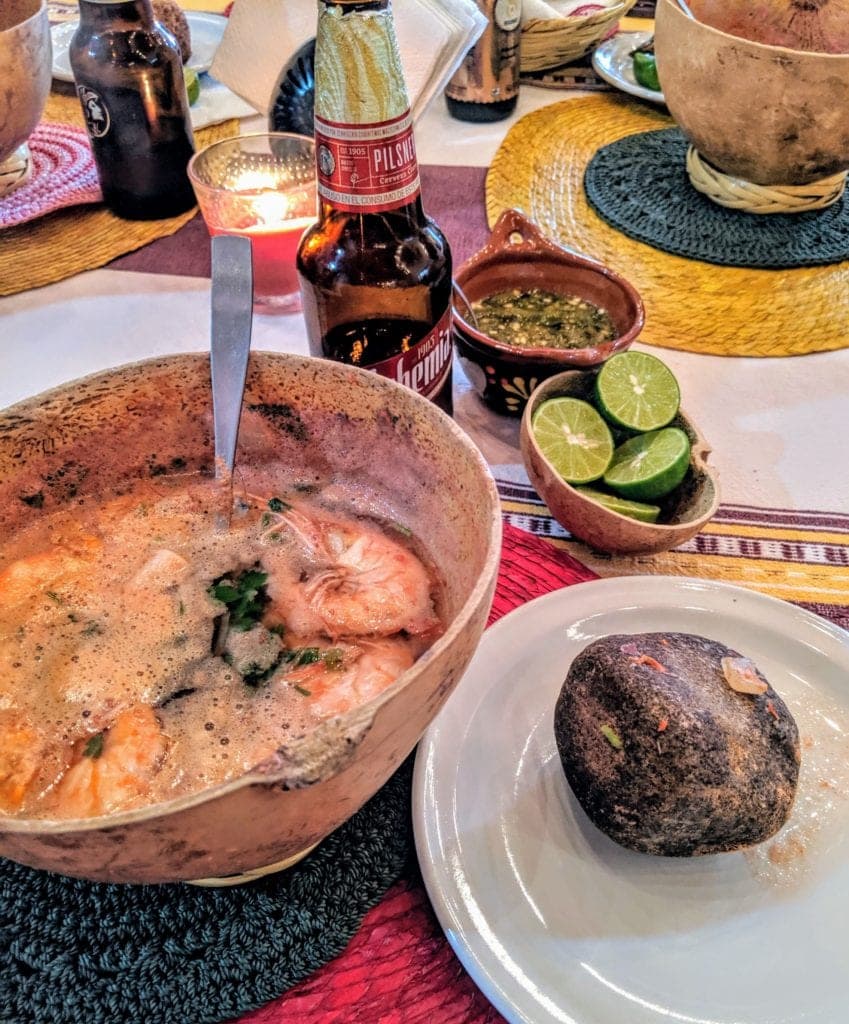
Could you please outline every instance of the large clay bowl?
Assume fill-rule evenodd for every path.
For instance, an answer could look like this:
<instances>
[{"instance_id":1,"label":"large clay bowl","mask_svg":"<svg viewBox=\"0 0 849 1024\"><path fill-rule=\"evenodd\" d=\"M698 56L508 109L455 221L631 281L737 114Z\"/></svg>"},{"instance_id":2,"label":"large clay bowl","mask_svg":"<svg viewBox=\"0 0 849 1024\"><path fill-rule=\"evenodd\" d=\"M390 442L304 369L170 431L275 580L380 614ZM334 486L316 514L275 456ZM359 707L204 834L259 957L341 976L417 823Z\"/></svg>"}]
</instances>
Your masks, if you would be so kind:
<instances>
[{"instance_id":1,"label":"large clay bowl","mask_svg":"<svg viewBox=\"0 0 849 1024\"><path fill-rule=\"evenodd\" d=\"M491 603L500 552L500 503L489 469L471 440L435 406L395 383L356 368L298 356L255 353L251 356L237 462L243 464L285 459L334 478L365 511L378 512L410 527L430 552L443 579L447 631L388 691L349 715L329 720L302 740L283 745L262 768L220 786L154 806L83 821L1 820L0 855L40 868L101 881L158 882L225 876L288 860L317 843L359 809L404 760L457 682L479 641ZM188 354L137 364L78 381L0 413L0 529L5 535L86 493L96 493L160 470L173 459L186 460L189 469L210 471L213 461L208 357Z\"/></svg>"},{"instance_id":2,"label":"large clay bowl","mask_svg":"<svg viewBox=\"0 0 849 1024\"><path fill-rule=\"evenodd\" d=\"M0 164L31 136L41 116L50 87L52 74L52 52L46 0L4 0L0 5Z\"/></svg>"},{"instance_id":3,"label":"large clay bowl","mask_svg":"<svg viewBox=\"0 0 849 1024\"><path fill-rule=\"evenodd\" d=\"M683 429L691 441L691 461L684 481L669 497L660 502L662 509L661 519L656 523L639 522L600 505L563 480L537 445L531 427L533 415L542 403L551 398L565 396L592 401L595 371L567 371L547 380L535 390L525 409L520 430L520 443L524 464L531 482L555 519L575 537L599 552L622 555L659 553L678 546L697 534L714 515L719 505L719 490L717 476L707 463L710 448L691 419L680 409L671 425Z\"/></svg>"},{"instance_id":4,"label":"large clay bowl","mask_svg":"<svg viewBox=\"0 0 849 1024\"><path fill-rule=\"evenodd\" d=\"M556 244L518 210L508 209L501 214L487 243L457 270L454 304L454 342L461 365L485 403L499 413L520 416L529 395L540 381L570 368L598 366L615 353L627 349L639 335L644 325L644 309L640 295L629 282L602 264ZM466 301L473 303L493 294L516 288L525 290L538 289L558 294L575 295L607 311L617 330L616 337L607 342L581 348L516 347L504 343L477 329Z\"/></svg>"},{"instance_id":5,"label":"large clay bowl","mask_svg":"<svg viewBox=\"0 0 849 1024\"><path fill-rule=\"evenodd\" d=\"M849 168L849 119L844 115L849 106L849 54L814 53L746 40L688 17L674 0L659 0L656 10L655 45L659 74L669 111L700 154L721 171L757 184L794 185L815 181Z\"/></svg>"}]
</instances>

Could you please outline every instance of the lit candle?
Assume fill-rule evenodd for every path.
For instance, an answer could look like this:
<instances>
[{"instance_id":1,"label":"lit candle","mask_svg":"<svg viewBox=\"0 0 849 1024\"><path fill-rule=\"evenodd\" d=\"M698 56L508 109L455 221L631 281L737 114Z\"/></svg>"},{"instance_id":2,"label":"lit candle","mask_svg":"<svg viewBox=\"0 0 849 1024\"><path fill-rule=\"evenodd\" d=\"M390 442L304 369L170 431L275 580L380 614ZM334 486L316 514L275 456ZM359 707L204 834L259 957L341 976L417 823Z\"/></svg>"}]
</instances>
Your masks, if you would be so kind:
<instances>
[{"instance_id":1,"label":"lit candle","mask_svg":"<svg viewBox=\"0 0 849 1024\"><path fill-rule=\"evenodd\" d=\"M301 308L295 261L298 244L305 229L315 221L316 207L312 140L297 136L270 135L266 136L245 136L215 144L191 162L190 175L210 234L236 234L248 237L252 243L255 309L261 312L290 312ZM251 157L246 166L222 159L212 151L229 148L251 146ZM257 148L264 144L269 151L257 156ZM281 138L290 139L288 144L281 143Z\"/></svg>"}]
</instances>

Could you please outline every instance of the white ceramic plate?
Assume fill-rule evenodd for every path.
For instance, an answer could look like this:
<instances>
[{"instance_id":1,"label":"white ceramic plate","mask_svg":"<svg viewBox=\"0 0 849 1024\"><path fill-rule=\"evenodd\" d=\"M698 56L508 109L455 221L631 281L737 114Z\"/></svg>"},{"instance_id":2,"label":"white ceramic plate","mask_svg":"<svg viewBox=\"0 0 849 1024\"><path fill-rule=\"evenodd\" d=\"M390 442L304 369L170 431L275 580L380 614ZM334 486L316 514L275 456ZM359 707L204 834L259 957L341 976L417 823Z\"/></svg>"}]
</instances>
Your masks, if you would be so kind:
<instances>
[{"instance_id":1,"label":"white ceramic plate","mask_svg":"<svg viewBox=\"0 0 849 1024\"><path fill-rule=\"evenodd\" d=\"M421 741L415 767L413 809L417 850L427 890L450 943L480 989L509 1021L539 1024L832 1024L845 1021L849 954L849 760L849 634L814 615L757 593L718 583L669 577L624 577L575 585L528 603L488 629L465 676ZM767 843L748 852L679 860L640 855L620 848L590 824L565 783L553 738L553 706L573 657L591 641L607 633L657 631L701 632L753 657L794 712L803 740L812 731L817 735L816 756L806 749L794 812L780 839L800 821L810 824L806 855L780 867L769 861ZM824 753L840 766L842 794L818 786ZM819 800L820 827L808 820Z\"/></svg>"},{"instance_id":2,"label":"white ceramic plate","mask_svg":"<svg viewBox=\"0 0 849 1024\"><path fill-rule=\"evenodd\" d=\"M620 32L598 45L592 56L592 65L597 74L610 84L631 95L653 102L661 104L665 102L662 92L646 88L638 83L634 75L631 52L652 38L652 32Z\"/></svg>"},{"instance_id":3,"label":"white ceramic plate","mask_svg":"<svg viewBox=\"0 0 849 1024\"><path fill-rule=\"evenodd\" d=\"M225 17L209 13L186 11L186 16L191 34L192 54L187 65L199 74L208 71L228 21ZM61 81L74 82L68 54L71 39L78 26L77 21L59 23L51 28L53 52L53 77Z\"/></svg>"}]
</instances>

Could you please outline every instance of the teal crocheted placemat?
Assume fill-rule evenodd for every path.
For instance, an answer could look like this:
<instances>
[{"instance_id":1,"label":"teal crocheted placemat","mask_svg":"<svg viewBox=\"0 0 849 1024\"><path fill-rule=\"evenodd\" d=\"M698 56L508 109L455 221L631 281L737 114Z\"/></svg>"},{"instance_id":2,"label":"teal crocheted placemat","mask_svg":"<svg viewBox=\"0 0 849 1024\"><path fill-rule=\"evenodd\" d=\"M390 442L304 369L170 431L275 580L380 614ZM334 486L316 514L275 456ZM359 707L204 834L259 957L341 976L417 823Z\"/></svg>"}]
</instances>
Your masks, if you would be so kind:
<instances>
[{"instance_id":1,"label":"teal crocheted placemat","mask_svg":"<svg viewBox=\"0 0 849 1024\"><path fill-rule=\"evenodd\" d=\"M589 204L606 222L628 236L669 253L719 265L767 269L792 268L831 264L849 259L849 202L845 194L838 202L823 210L796 214L753 215L722 207L702 195L690 184L685 165L688 142L678 128L629 135L598 150L586 168L584 185Z\"/></svg>"},{"instance_id":2,"label":"teal crocheted placemat","mask_svg":"<svg viewBox=\"0 0 849 1024\"><path fill-rule=\"evenodd\" d=\"M0 858L0 1022L11 1024L218 1024L271 1000L341 953L367 913L400 876L412 852L410 813L412 756L367 805L296 866L242 887L209 889L180 884L149 886L90 883L28 868Z\"/></svg>"}]
</instances>

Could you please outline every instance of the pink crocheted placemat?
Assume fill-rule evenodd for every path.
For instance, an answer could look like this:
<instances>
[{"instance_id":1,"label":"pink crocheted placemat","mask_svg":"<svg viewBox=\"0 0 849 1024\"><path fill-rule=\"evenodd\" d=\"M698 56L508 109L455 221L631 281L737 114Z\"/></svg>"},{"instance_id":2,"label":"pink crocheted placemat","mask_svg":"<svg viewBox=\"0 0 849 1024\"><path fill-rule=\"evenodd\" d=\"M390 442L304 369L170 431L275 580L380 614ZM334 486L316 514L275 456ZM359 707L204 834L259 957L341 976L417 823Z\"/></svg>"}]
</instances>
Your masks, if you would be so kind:
<instances>
[{"instance_id":1,"label":"pink crocheted placemat","mask_svg":"<svg viewBox=\"0 0 849 1024\"><path fill-rule=\"evenodd\" d=\"M32 177L27 183L0 200L0 228L16 226L69 206L99 202L102 196L86 131L66 124L41 122L28 140L33 164Z\"/></svg>"}]
</instances>

